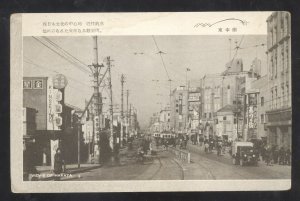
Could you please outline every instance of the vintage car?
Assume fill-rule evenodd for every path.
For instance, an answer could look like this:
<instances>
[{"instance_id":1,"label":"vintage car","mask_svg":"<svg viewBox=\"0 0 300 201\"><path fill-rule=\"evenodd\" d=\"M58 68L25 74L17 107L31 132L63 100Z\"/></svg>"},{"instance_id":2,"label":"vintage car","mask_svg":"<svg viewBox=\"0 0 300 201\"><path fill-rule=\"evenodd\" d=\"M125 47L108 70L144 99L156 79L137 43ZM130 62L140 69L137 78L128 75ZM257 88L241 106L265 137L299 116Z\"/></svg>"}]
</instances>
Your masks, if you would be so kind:
<instances>
[{"instance_id":1,"label":"vintage car","mask_svg":"<svg viewBox=\"0 0 300 201\"><path fill-rule=\"evenodd\" d=\"M257 150L255 150L252 142L233 142L232 145L232 161L234 165L239 165L243 166L247 164L252 165L258 165L259 154L258 154Z\"/></svg>"}]
</instances>

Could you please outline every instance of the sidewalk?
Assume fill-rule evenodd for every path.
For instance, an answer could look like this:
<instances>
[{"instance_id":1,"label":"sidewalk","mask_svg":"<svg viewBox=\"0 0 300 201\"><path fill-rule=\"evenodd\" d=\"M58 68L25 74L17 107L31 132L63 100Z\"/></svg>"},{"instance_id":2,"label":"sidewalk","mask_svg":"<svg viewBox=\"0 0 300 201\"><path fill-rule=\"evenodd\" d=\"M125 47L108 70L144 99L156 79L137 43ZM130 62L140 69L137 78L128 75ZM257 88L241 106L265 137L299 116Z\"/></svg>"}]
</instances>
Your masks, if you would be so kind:
<instances>
[{"instance_id":1,"label":"sidewalk","mask_svg":"<svg viewBox=\"0 0 300 201\"><path fill-rule=\"evenodd\" d=\"M197 152L202 153L200 154L208 157L206 158L216 159L220 160L220 158L222 158L231 163L232 163L232 158L229 152L228 148L226 148L225 153L220 156L217 155L217 151L213 149L211 153L205 153L204 148L204 144L203 146L197 145L193 145L193 144L189 142L187 146L188 149L197 150ZM265 162L261 160L257 162L259 166L271 167L272 169L276 169L279 171L283 169L291 169L291 166L286 165L272 164L271 166L267 166Z\"/></svg>"}]
</instances>

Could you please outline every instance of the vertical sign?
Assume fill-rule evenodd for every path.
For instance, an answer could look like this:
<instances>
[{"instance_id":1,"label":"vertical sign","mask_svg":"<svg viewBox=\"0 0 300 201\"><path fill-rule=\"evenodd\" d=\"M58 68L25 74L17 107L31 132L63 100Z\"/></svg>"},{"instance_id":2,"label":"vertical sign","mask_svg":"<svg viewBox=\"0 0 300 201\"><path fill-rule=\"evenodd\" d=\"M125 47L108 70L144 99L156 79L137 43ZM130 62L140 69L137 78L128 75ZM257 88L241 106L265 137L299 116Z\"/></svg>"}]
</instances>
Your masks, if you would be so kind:
<instances>
[{"instance_id":1,"label":"vertical sign","mask_svg":"<svg viewBox=\"0 0 300 201\"><path fill-rule=\"evenodd\" d=\"M56 120L58 116L56 112L55 113L56 108L55 107L57 103L56 99L55 97L58 90L53 88L53 81L51 77L49 77L47 83L47 130L59 130Z\"/></svg>"},{"instance_id":2,"label":"vertical sign","mask_svg":"<svg viewBox=\"0 0 300 201\"><path fill-rule=\"evenodd\" d=\"M248 104L249 102L248 109L248 131L249 135L248 138L256 138L257 136L257 94L253 93L252 94L248 94Z\"/></svg>"}]
</instances>

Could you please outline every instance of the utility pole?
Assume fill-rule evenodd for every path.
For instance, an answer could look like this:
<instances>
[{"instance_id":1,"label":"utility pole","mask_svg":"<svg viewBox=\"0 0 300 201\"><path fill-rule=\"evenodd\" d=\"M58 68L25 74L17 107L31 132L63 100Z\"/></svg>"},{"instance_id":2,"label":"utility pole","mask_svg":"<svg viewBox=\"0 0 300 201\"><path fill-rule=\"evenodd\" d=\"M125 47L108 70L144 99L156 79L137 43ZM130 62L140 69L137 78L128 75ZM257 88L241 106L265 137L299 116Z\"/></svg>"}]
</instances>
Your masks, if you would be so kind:
<instances>
[{"instance_id":1,"label":"utility pole","mask_svg":"<svg viewBox=\"0 0 300 201\"><path fill-rule=\"evenodd\" d=\"M109 86L110 94L110 133L111 135L109 141L110 147L113 151L114 150L116 143L116 136L114 136L113 127L113 99L112 92L111 75L111 65L110 61L111 63L110 57L107 57L107 64L109 76L108 77Z\"/></svg>"},{"instance_id":2,"label":"utility pole","mask_svg":"<svg viewBox=\"0 0 300 201\"><path fill-rule=\"evenodd\" d=\"M170 101L169 107L170 113L171 115L171 108L172 110L171 105L172 100L171 102L172 90L172 81L174 81L170 79L169 80L168 79L170 88L169 97L169 103ZM168 125L169 127L170 132L171 131L171 121L167 123L170 125Z\"/></svg>"},{"instance_id":3,"label":"utility pole","mask_svg":"<svg viewBox=\"0 0 300 201\"><path fill-rule=\"evenodd\" d=\"M231 59L231 38L229 38L229 62Z\"/></svg>"},{"instance_id":4,"label":"utility pole","mask_svg":"<svg viewBox=\"0 0 300 201\"><path fill-rule=\"evenodd\" d=\"M78 154L77 152L78 156L78 168L80 168L80 161L81 163L80 154L81 156L80 151L81 145L80 147L81 144L80 139L81 141L81 136L80 125L81 123L79 118L77 122L76 122L78 126L77 125L78 132L77 130L78 134L77 132L78 137L77 135L78 139Z\"/></svg>"},{"instance_id":5,"label":"utility pole","mask_svg":"<svg viewBox=\"0 0 300 201\"><path fill-rule=\"evenodd\" d=\"M129 124L128 123L129 117L129 113L128 108L129 110L128 105L129 91L130 90L125 91L127 92L126 95L126 100L127 98L126 103L126 142L128 139L128 128Z\"/></svg>"},{"instance_id":6,"label":"utility pole","mask_svg":"<svg viewBox=\"0 0 300 201\"><path fill-rule=\"evenodd\" d=\"M93 86L94 90L93 94L94 112L94 116L100 120L100 116L102 112L102 96L100 92L99 91L99 74L102 66L104 65L99 65L98 62L98 53L97 36L93 36L93 40L94 44L93 48L94 58L91 68L93 75ZM95 129L95 133L93 134L97 136L96 137L97 140L95 144L96 152L94 156L96 161L99 162L101 162L100 144L100 125L98 125Z\"/></svg>"},{"instance_id":7,"label":"utility pole","mask_svg":"<svg viewBox=\"0 0 300 201\"><path fill-rule=\"evenodd\" d=\"M120 141L120 145L122 148L123 144L123 135L124 131L123 131L124 115L123 100L124 91L124 87L125 77L123 73L121 76L121 126Z\"/></svg>"},{"instance_id":8,"label":"utility pole","mask_svg":"<svg viewBox=\"0 0 300 201\"><path fill-rule=\"evenodd\" d=\"M131 119L132 121L131 116L131 114L132 110L131 112L132 108L132 104L130 104L129 115L129 133L131 133Z\"/></svg>"}]
</instances>

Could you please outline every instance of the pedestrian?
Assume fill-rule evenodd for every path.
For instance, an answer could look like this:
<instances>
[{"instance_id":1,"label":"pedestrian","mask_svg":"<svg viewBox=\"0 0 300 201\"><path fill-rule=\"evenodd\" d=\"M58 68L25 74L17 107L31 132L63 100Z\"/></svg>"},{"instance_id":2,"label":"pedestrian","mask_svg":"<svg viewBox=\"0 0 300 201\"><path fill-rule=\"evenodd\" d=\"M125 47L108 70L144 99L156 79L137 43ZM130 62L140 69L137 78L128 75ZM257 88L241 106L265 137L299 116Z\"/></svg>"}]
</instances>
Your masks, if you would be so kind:
<instances>
[{"instance_id":1,"label":"pedestrian","mask_svg":"<svg viewBox=\"0 0 300 201\"><path fill-rule=\"evenodd\" d=\"M273 158L274 164L277 164L278 162L279 155L279 151L277 145L274 145L273 150Z\"/></svg>"},{"instance_id":2,"label":"pedestrian","mask_svg":"<svg viewBox=\"0 0 300 201\"><path fill-rule=\"evenodd\" d=\"M278 154L279 156L279 165L284 165L285 151L283 147L282 146L279 150Z\"/></svg>"},{"instance_id":3,"label":"pedestrian","mask_svg":"<svg viewBox=\"0 0 300 201\"><path fill-rule=\"evenodd\" d=\"M266 147L265 156L265 161L268 167L269 166L272 164L270 164L271 162L271 150L269 146Z\"/></svg>"},{"instance_id":4,"label":"pedestrian","mask_svg":"<svg viewBox=\"0 0 300 201\"><path fill-rule=\"evenodd\" d=\"M220 156L221 154L221 142L218 142L217 145L217 155Z\"/></svg>"},{"instance_id":5,"label":"pedestrian","mask_svg":"<svg viewBox=\"0 0 300 201\"><path fill-rule=\"evenodd\" d=\"M61 174L63 169L62 168L64 161L63 162L61 151L59 147L56 151L56 153L54 157L54 173L56 174L55 176L55 180L60 180L60 178L59 174Z\"/></svg>"},{"instance_id":6,"label":"pedestrian","mask_svg":"<svg viewBox=\"0 0 300 201\"><path fill-rule=\"evenodd\" d=\"M289 148L288 148L285 153L285 164L287 165L291 165L291 152Z\"/></svg>"},{"instance_id":7,"label":"pedestrian","mask_svg":"<svg viewBox=\"0 0 300 201\"><path fill-rule=\"evenodd\" d=\"M208 141L205 141L205 146L204 144L205 149L205 153L208 153L209 151L209 145Z\"/></svg>"}]
</instances>

